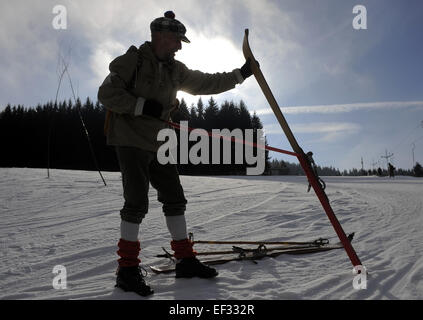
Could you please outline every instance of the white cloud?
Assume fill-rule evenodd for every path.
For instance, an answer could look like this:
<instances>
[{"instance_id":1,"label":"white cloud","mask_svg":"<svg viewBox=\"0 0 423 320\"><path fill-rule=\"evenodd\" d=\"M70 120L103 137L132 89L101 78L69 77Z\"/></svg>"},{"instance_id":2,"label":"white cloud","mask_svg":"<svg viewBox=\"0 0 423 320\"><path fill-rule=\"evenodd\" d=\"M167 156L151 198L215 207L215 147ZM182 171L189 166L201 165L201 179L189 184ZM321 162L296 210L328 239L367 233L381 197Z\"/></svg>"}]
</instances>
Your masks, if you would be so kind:
<instances>
[{"instance_id":1,"label":"white cloud","mask_svg":"<svg viewBox=\"0 0 423 320\"><path fill-rule=\"evenodd\" d=\"M345 132L354 133L360 130L361 126L355 123L341 122L337 123L317 122L312 123L302 124L294 124L292 129L299 133L324 133Z\"/></svg>"},{"instance_id":2,"label":"white cloud","mask_svg":"<svg viewBox=\"0 0 423 320\"><path fill-rule=\"evenodd\" d=\"M127 49L123 44L112 40L108 40L103 43L99 43L95 48L90 58L90 65L91 69L95 76L91 80L93 86L99 86L103 81L109 72L108 66L113 59L118 56L124 53Z\"/></svg>"},{"instance_id":3,"label":"white cloud","mask_svg":"<svg viewBox=\"0 0 423 320\"><path fill-rule=\"evenodd\" d=\"M318 134L339 133L356 133L361 130L361 126L357 123L345 122L313 122L311 123L300 123L292 124L291 128L294 133L303 133L307 134L314 133ZM273 134L280 133L282 129L280 127L278 123L276 124L265 124L266 134Z\"/></svg>"},{"instance_id":4,"label":"white cloud","mask_svg":"<svg viewBox=\"0 0 423 320\"><path fill-rule=\"evenodd\" d=\"M343 104L323 105L307 106L294 106L282 107L281 110L284 114L321 114L344 113L362 110L389 109L399 109L408 108L412 107L423 108L423 101L387 101L385 102L375 102L363 103ZM258 115L272 114L273 111L269 108L265 109L256 110Z\"/></svg>"}]
</instances>

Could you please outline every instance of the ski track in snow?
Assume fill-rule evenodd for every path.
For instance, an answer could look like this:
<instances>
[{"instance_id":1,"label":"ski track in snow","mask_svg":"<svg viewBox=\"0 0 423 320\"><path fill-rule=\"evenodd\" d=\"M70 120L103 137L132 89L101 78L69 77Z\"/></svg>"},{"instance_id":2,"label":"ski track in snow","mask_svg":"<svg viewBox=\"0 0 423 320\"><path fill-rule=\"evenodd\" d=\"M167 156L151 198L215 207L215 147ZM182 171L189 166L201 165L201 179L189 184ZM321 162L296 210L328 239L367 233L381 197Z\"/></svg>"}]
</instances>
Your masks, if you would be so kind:
<instances>
[{"instance_id":1,"label":"ski track in snow","mask_svg":"<svg viewBox=\"0 0 423 320\"><path fill-rule=\"evenodd\" d=\"M394 179L371 177L323 177L327 185L326 191L336 214L346 233L356 232L353 245L368 272L366 290L354 290L352 284L352 265L343 249L300 256L282 255L276 258L264 258L255 264L250 261L232 262L217 267L220 275L214 279L176 279L170 274L156 275L149 272L146 281L155 289L155 295L146 298L114 288L120 220L119 211L123 203L120 173L103 172L108 185L104 187L97 172L52 170L49 180L45 169L12 169L0 168L0 245L1 251L0 274L0 299L7 299L288 299L423 299L423 293L423 215L423 180L409 177L398 177ZM194 233L195 240L237 240L302 241L325 237L335 244L338 239L313 191L308 194L306 177L283 176L261 177L197 177L181 176L188 203L186 215L189 231ZM140 237L142 247L141 256L143 266L162 263L164 259L155 257L163 246L170 249L170 238L155 190L151 188L149 211L141 226ZM67 288L62 290L52 289L53 269L57 265L65 265L67 273ZM219 246L196 244L196 250L230 249L231 245Z\"/></svg>"}]
</instances>

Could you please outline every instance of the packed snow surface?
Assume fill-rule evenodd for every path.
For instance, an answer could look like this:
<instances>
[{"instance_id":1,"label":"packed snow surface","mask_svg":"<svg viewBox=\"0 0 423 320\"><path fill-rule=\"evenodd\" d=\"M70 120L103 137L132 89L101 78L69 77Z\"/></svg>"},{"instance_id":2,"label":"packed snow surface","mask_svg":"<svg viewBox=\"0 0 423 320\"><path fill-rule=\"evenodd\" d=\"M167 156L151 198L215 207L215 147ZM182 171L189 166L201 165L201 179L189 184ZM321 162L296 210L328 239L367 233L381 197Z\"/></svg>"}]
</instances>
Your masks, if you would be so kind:
<instances>
[{"instance_id":1,"label":"packed snow surface","mask_svg":"<svg viewBox=\"0 0 423 320\"><path fill-rule=\"evenodd\" d=\"M0 271L0 299L236 299L423 299L423 179L408 177L383 178L375 177L324 177L327 187L326 191L336 214L346 233L356 232L353 245L367 271L366 288L358 290L353 287L354 276L351 262L343 249L304 255L282 255L276 258L265 258L254 263L250 261L238 261L216 266L220 276L214 279L175 279L173 275L148 273L146 280L155 290L155 295L146 298L114 288L117 260L117 242L120 236L120 210L123 203L120 173L103 172L108 185L104 186L97 172L50 170L50 179L45 169L0 168L0 246L1 250ZM314 192L307 193L306 177L287 176L251 177L203 177L181 176L188 203L186 214L189 232L193 232L196 240L241 240L306 241L324 237L335 243L339 241ZM150 209L141 226L140 235L142 264L147 270L149 265L162 264L166 260L155 257L162 252L162 246L170 250L170 239L155 189L150 189ZM52 272L59 265L66 268L66 289L54 289L53 284L55 277L64 273ZM227 249L231 246L196 244L196 251Z\"/></svg>"}]
</instances>

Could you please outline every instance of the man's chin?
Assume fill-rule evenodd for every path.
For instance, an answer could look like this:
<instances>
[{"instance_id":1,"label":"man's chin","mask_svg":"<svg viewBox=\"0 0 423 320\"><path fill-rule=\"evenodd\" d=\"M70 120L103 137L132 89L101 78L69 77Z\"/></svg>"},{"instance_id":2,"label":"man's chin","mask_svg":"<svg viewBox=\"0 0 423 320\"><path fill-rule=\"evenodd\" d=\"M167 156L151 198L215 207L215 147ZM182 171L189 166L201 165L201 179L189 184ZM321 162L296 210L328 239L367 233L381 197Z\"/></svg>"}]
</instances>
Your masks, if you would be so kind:
<instances>
[{"instance_id":1,"label":"man's chin","mask_svg":"<svg viewBox=\"0 0 423 320\"><path fill-rule=\"evenodd\" d=\"M175 54L173 53L169 55L167 61L169 62L173 62L175 59Z\"/></svg>"},{"instance_id":2,"label":"man's chin","mask_svg":"<svg viewBox=\"0 0 423 320\"><path fill-rule=\"evenodd\" d=\"M173 62L174 60L175 54L169 54L169 55L162 57L164 58L159 58L160 61L165 62Z\"/></svg>"}]
</instances>

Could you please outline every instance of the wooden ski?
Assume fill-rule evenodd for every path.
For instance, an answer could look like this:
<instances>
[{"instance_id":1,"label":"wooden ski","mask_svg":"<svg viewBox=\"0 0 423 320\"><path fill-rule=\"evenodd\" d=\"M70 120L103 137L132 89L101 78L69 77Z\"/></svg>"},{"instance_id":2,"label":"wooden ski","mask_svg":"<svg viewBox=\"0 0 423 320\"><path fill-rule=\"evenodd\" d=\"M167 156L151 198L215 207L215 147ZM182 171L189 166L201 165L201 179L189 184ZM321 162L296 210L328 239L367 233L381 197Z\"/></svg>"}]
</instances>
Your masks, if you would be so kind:
<instances>
[{"instance_id":1,"label":"wooden ski","mask_svg":"<svg viewBox=\"0 0 423 320\"><path fill-rule=\"evenodd\" d=\"M334 213L329 202L329 200L316 175L307 156L300 147L285 118L282 113L280 108L258 65L250 47L248 39L249 30L245 28L245 32L242 49L245 59L251 58L251 68L256 79L260 87L275 115L291 146L296 154L299 161L309 181L322 205L343 246L354 267L361 266L361 262L346 235L342 227Z\"/></svg>"},{"instance_id":2,"label":"wooden ski","mask_svg":"<svg viewBox=\"0 0 423 320\"><path fill-rule=\"evenodd\" d=\"M234 261L240 261L249 260L257 264L256 260L259 260L268 257L274 258L284 254L293 255L310 254L312 253L323 252L336 249L342 249L343 247L340 243L333 245L327 245L319 247L313 247L303 248L303 247L286 250L277 250L270 252L263 252L263 253L251 251L246 251L243 255L239 255L235 257L229 258L225 258L209 259L201 260L201 262L207 265L218 265L223 264ZM165 273L170 273L175 271L175 262L169 261L168 263L160 265L155 265L149 266L150 270L156 274ZM236 251L231 253L236 254Z\"/></svg>"},{"instance_id":3,"label":"wooden ski","mask_svg":"<svg viewBox=\"0 0 423 320\"><path fill-rule=\"evenodd\" d=\"M231 254L233 255L238 255L234 257L217 257L217 258L201 260L201 262L207 265L216 265L234 261L250 260L256 263L256 261L266 257L270 257L274 258L284 254L293 255L297 255L321 252L344 248L340 242L332 245L327 242L319 244L311 244L302 246L280 247L267 248L266 246L261 245L256 249L235 247L230 251L222 251L198 252L195 256L206 255L227 255ZM155 265L149 267L155 273L169 273L175 271L175 265L176 261L171 253L170 253L164 248L162 248L166 254L158 255L156 257L164 257L169 259L169 262L161 265ZM348 241L353 241L354 233L351 233L348 237Z\"/></svg>"}]
</instances>

